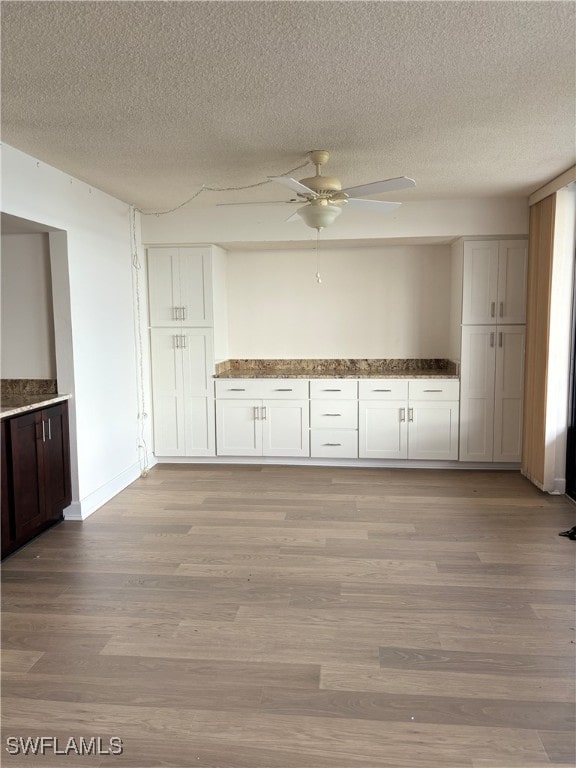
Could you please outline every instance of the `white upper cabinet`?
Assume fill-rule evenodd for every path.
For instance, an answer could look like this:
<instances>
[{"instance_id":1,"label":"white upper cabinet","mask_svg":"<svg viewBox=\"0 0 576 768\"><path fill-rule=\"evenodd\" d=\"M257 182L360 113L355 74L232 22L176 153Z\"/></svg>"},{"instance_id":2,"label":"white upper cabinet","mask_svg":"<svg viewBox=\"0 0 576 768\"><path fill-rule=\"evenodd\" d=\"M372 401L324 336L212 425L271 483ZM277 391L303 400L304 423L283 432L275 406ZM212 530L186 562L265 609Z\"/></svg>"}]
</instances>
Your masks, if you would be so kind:
<instances>
[{"instance_id":1,"label":"white upper cabinet","mask_svg":"<svg viewBox=\"0 0 576 768\"><path fill-rule=\"evenodd\" d=\"M526 289L527 281L527 240L521 240L495 241L464 241L463 293L462 300L462 323L466 325L495 324L521 324L525 322Z\"/></svg>"},{"instance_id":2,"label":"white upper cabinet","mask_svg":"<svg viewBox=\"0 0 576 768\"><path fill-rule=\"evenodd\" d=\"M466 241L464 245L464 265L462 311L462 324L479 324L495 322L498 285L498 263L499 245L498 241Z\"/></svg>"},{"instance_id":3,"label":"white upper cabinet","mask_svg":"<svg viewBox=\"0 0 576 768\"><path fill-rule=\"evenodd\" d=\"M193 246L189 247L153 247L148 249L148 270L150 325L157 327L191 326L196 327L213 326L213 308L212 304L210 247Z\"/></svg>"},{"instance_id":4,"label":"white upper cabinet","mask_svg":"<svg viewBox=\"0 0 576 768\"><path fill-rule=\"evenodd\" d=\"M527 241L520 240L518 241L500 241L499 248L498 291L497 323L510 325L515 324L524 324L526 320L526 296L527 292L528 250Z\"/></svg>"}]
</instances>

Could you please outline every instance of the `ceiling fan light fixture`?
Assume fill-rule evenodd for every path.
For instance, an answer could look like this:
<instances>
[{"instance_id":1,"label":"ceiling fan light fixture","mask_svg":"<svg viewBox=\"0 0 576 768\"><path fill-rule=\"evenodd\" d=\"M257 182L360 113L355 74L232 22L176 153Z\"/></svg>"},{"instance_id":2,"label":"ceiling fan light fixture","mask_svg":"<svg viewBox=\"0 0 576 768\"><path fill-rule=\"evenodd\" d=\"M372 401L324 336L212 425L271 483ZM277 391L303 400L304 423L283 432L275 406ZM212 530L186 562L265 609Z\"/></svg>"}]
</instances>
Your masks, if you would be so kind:
<instances>
[{"instance_id":1,"label":"ceiling fan light fixture","mask_svg":"<svg viewBox=\"0 0 576 768\"><path fill-rule=\"evenodd\" d=\"M295 211L302 219L306 225L318 231L332 224L342 211L341 207L337 205L323 204L321 205L310 203Z\"/></svg>"}]
</instances>

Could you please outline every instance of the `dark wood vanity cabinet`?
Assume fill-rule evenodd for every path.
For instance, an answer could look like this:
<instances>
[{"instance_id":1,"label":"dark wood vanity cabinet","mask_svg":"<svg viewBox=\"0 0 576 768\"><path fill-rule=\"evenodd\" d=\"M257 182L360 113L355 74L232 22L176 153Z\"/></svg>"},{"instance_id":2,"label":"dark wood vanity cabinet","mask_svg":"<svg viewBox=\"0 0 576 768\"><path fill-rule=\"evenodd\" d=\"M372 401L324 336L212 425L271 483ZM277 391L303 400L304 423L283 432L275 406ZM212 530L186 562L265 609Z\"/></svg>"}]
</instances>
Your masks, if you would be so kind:
<instances>
[{"instance_id":1,"label":"dark wood vanity cabinet","mask_svg":"<svg viewBox=\"0 0 576 768\"><path fill-rule=\"evenodd\" d=\"M2 557L6 556L48 527L63 519L63 509L70 504L71 497L70 482L70 468L67 403L63 402L40 410L32 411L6 419L2 424Z\"/></svg>"}]
</instances>

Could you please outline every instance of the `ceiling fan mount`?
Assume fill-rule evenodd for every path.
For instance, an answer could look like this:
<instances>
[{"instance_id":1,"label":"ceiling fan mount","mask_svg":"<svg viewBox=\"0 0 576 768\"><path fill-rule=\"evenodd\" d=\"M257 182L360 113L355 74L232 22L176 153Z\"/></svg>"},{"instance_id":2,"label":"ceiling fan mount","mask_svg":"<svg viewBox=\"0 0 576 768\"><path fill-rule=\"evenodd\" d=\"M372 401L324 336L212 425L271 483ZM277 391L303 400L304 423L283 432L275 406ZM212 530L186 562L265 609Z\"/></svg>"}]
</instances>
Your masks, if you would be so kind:
<instances>
[{"instance_id":1,"label":"ceiling fan mount","mask_svg":"<svg viewBox=\"0 0 576 768\"><path fill-rule=\"evenodd\" d=\"M314 150L309 153L310 159L316 168L316 176L303 179L299 182L320 197L333 198L333 193L342 191L342 187L341 183L337 178L328 176L323 176L321 171L322 166L326 164L329 158L329 152L325 150ZM313 197L304 193L298 193L303 197L313 199Z\"/></svg>"}]
</instances>

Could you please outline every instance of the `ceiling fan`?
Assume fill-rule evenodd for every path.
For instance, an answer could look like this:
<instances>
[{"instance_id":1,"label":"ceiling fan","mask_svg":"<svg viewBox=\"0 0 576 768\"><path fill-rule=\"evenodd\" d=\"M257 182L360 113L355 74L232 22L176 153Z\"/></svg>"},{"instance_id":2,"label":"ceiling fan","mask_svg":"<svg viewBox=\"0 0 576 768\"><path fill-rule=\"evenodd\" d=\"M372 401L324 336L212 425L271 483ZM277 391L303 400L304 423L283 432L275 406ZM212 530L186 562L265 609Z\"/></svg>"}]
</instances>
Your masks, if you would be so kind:
<instances>
[{"instance_id":1,"label":"ceiling fan","mask_svg":"<svg viewBox=\"0 0 576 768\"><path fill-rule=\"evenodd\" d=\"M309 153L310 159L316 168L316 175L298 181L288 176L278 176L268 177L271 181L281 184L296 193L298 199L289 202L307 202L307 204L299 208L286 221L302 220L306 225L319 231L334 222L345 207L387 213L399 208L402 203L363 199L362 195L374 195L390 191L413 187L417 184L413 179L406 177L393 178L342 189L341 183L336 177L322 176L322 168L329 159L329 152L324 150L314 150Z\"/></svg>"}]
</instances>

